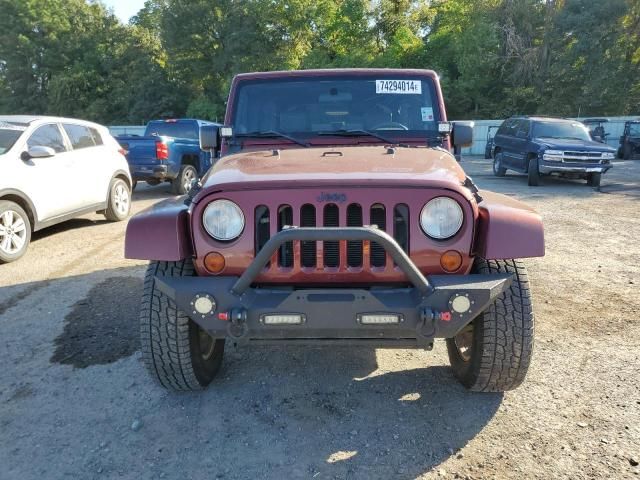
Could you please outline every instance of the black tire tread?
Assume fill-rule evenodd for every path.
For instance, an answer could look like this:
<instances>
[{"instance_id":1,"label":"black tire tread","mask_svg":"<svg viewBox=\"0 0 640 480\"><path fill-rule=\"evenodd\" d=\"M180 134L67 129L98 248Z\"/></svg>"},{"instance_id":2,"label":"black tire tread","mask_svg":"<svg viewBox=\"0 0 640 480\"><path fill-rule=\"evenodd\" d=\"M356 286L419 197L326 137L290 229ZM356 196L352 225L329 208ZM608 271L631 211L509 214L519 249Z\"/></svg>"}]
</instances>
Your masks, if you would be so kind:
<instances>
[{"instance_id":1,"label":"black tire tread","mask_svg":"<svg viewBox=\"0 0 640 480\"><path fill-rule=\"evenodd\" d=\"M540 175L538 167L538 161L537 157L530 157L529 160L527 172L527 181L529 186L539 186L541 183Z\"/></svg>"},{"instance_id":2,"label":"black tire tread","mask_svg":"<svg viewBox=\"0 0 640 480\"><path fill-rule=\"evenodd\" d=\"M502 152L498 152L495 156L492 169L495 176L499 177L503 177L506 175L507 169L503 166L502 165L503 154ZM501 166L497 171L495 168L495 163L498 159L498 155L500 155Z\"/></svg>"},{"instance_id":3,"label":"black tire tread","mask_svg":"<svg viewBox=\"0 0 640 480\"><path fill-rule=\"evenodd\" d=\"M524 380L528 370L532 356L534 343L534 319L529 281L525 265L521 260L476 260L475 273L486 274L509 273L516 275L511 286L497 298L482 315L481 328L474 331L480 334L481 353L472 358L471 374L460 379L469 390L481 392L500 392L517 388ZM455 345L451 339L448 342L449 356L458 355Z\"/></svg>"},{"instance_id":4,"label":"black tire tread","mask_svg":"<svg viewBox=\"0 0 640 480\"><path fill-rule=\"evenodd\" d=\"M140 317L140 331L141 345L144 363L151 374L161 385L168 389L180 391L188 391L201 390L204 386L198 381L193 367L189 335L189 318L177 309L175 303L155 288L154 275L159 274L169 276L191 276L195 274L193 264L189 259L175 262L154 261L150 263L145 276L144 287Z\"/></svg>"}]
</instances>

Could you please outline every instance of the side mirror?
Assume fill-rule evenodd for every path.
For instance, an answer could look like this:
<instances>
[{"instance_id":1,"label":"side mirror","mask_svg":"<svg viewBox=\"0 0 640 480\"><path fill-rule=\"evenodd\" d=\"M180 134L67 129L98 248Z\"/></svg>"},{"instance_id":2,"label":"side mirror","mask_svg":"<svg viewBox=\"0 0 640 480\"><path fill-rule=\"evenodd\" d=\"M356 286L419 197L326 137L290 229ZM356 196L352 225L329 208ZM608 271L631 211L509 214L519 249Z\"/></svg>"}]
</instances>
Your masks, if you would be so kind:
<instances>
[{"instance_id":1,"label":"side mirror","mask_svg":"<svg viewBox=\"0 0 640 480\"><path fill-rule=\"evenodd\" d=\"M471 122L453 122L452 137L453 145L456 147L467 147L472 145L473 139L473 132L474 122L470 121Z\"/></svg>"},{"instance_id":2,"label":"side mirror","mask_svg":"<svg viewBox=\"0 0 640 480\"><path fill-rule=\"evenodd\" d=\"M216 150L219 145L219 127L214 125L205 125L200 128L199 141L201 150L207 151Z\"/></svg>"},{"instance_id":3,"label":"side mirror","mask_svg":"<svg viewBox=\"0 0 640 480\"><path fill-rule=\"evenodd\" d=\"M26 151L21 154L21 159L24 161L34 158L43 158L52 157L56 155L56 153L54 149L50 147L40 146L33 146Z\"/></svg>"}]
</instances>

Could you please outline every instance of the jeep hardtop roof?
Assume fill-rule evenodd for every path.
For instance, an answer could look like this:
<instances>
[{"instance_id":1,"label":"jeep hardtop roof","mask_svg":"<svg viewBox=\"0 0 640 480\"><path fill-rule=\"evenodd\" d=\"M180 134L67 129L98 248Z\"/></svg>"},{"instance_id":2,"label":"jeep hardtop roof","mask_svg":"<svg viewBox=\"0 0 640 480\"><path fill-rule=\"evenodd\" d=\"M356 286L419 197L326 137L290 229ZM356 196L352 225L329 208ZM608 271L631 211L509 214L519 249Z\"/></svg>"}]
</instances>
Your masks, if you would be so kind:
<instances>
[{"instance_id":1,"label":"jeep hardtop roof","mask_svg":"<svg viewBox=\"0 0 640 480\"><path fill-rule=\"evenodd\" d=\"M314 69L302 70L280 71L256 72L237 74L233 79L237 81L256 79L260 79L300 77L313 77L339 75L353 76L374 74L385 75L393 74L408 75L417 75L428 76L434 78L438 77L435 71L426 69L400 69L378 68L345 68L341 69Z\"/></svg>"}]
</instances>

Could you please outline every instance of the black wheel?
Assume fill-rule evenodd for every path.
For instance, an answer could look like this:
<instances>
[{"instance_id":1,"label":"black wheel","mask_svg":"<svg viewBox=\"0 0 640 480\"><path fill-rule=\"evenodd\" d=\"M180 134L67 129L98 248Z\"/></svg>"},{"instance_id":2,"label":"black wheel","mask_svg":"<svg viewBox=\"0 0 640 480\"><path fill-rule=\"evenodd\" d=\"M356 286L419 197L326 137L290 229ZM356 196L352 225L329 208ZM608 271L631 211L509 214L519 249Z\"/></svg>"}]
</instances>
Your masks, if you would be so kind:
<instances>
[{"instance_id":1,"label":"black wheel","mask_svg":"<svg viewBox=\"0 0 640 480\"><path fill-rule=\"evenodd\" d=\"M29 218L26 212L16 203L6 200L0 200L0 263L8 263L19 259L25 254L30 242L31 236L31 226Z\"/></svg>"},{"instance_id":2,"label":"black wheel","mask_svg":"<svg viewBox=\"0 0 640 480\"><path fill-rule=\"evenodd\" d=\"M538 157L533 157L529 159L528 172L528 186L539 186L541 182L540 177L538 162Z\"/></svg>"},{"instance_id":3,"label":"black wheel","mask_svg":"<svg viewBox=\"0 0 640 480\"><path fill-rule=\"evenodd\" d=\"M219 371L223 357L225 340L212 338L192 320L176 308L176 304L155 287L155 275L182 277L196 276L191 259L177 262L151 262L146 272L140 316L140 338L144 361L148 370L157 381L166 388L178 391L191 391L200 390L208 385Z\"/></svg>"},{"instance_id":4,"label":"black wheel","mask_svg":"<svg viewBox=\"0 0 640 480\"><path fill-rule=\"evenodd\" d=\"M631 159L632 155L632 150L631 145L627 144L625 144L622 151L622 157L624 160L628 160Z\"/></svg>"},{"instance_id":5,"label":"black wheel","mask_svg":"<svg viewBox=\"0 0 640 480\"><path fill-rule=\"evenodd\" d=\"M501 177L505 176L507 170L503 166L503 153L501 152L497 152L494 159L493 164L493 172L495 176Z\"/></svg>"},{"instance_id":6,"label":"black wheel","mask_svg":"<svg viewBox=\"0 0 640 480\"><path fill-rule=\"evenodd\" d=\"M515 275L511 287L499 296L492 305L453 338L447 340L447 349L451 365L455 375L465 387L473 391L496 392L514 389L522 383L526 375L532 355L534 339L534 321L529 284L525 265L519 260L477 260L474 266L474 273L487 274L510 273Z\"/></svg>"},{"instance_id":7,"label":"black wheel","mask_svg":"<svg viewBox=\"0 0 640 480\"><path fill-rule=\"evenodd\" d=\"M587 184L592 187L599 187L601 183L601 174L602 173L599 172L595 173L589 173L587 176Z\"/></svg>"},{"instance_id":8,"label":"black wheel","mask_svg":"<svg viewBox=\"0 0 640 480\"><path fill-rule=\"evenodd\" d=\"M104 212L105 217L110 221L121 221L126 219L129 215L131 207L131 192L127 183L122 178L114 178L111 183L107 208Z\"/></svg>"},{"instance_id":9,"label":"black wheel","mask_svg":"<svg viewBox=\"0 0 640 480\"><path fill-rule=\"evenodd\" d=\"M192 181L198 178L196 168L190 165L183 165L180 170L178 176L172 182L172 190L174 194L178 195L182 195L188 193L191 188Z\"/></svg>"}]
</instances>

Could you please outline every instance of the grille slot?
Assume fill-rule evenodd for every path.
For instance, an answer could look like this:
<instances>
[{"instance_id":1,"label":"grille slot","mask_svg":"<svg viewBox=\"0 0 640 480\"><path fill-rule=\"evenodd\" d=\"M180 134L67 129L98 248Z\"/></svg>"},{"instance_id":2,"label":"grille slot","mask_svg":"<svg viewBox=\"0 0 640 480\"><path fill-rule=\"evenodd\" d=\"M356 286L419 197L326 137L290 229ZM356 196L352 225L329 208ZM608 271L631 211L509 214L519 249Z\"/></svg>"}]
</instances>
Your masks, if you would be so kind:
<instances>
[{"instance_id":1,"label":"grille slot","mask_svg":"<svg viewBox=\"0 0 640 480\"><path fill-rule=\"evenodd\" d=\"M363 241L347 241L347 265L351 267L361 267L363 262ZM352 227L360 227L363 225L362 210L361 206L357 204L350 204L347 208L347 226Z\"/></svg>"},{"instance_id":2,"label":"grille slot","mask_svg":"<svg viewBox=\"0 0 640 480\"><path fill-rule=\"evenodd\" d=\"M325 241L323 247L324 265L328 267L339 267L339 241ZM324 207L323 218L323 225L327 227L339 227L339 210L336 204L328 204Z\"/></svg>"},{"instance_id":3,"label":"grille slot","mask_svg":"<svg viewBox=\"0 0 640 480\"><path fill-rule=\"evenodd\" d=\"M377 226L381 231L386 231L386 213L385 206L381 204L375 204L371 206L370 215L370 223ZM384 247L375 242L372 242L370 250L371 264L374 267L384 267L386 263L386 253Z\"/></svg>"},{"instance_id":4,"label":"grille slot","mask_svg":"<svg viewBox=\"0 0 640 480\"><path fill-rule=\"evenodd\" d=\"M254 216L255 220L254 231L254 253L257 254L264 246L270 238L270 223L269 208L263 204L256 207Z\"/></svg>"},{"instance_id":5,"label":"grille slot","mask_svg":"<svg viewBox=\"0 0 640 480\"><path fill-rule=\"evenodd\" d=\"M301 244L301 262L303 267L316 267L316 242L312 241L303 241ZM316 227L316 207L310 204L306 204L301 207L300 216L300 227Z\"/></svg>"},{"instance_id":6,"label":"grille slot","mask_svg":"<svg viewBox=\"0 0 640 480\"><path fill-rule=\"evenodd\" d=\"M409 207L405 204L397 204L394 209L394 221L393 236L405 253L409 254Z\"/></svg>"},{"instance_id":7,"label":"grille slot","mask_svg":"<svg viewBox=\"0 0 640 480\"><path fill-rule=\"evenodd\" d=\"M293 242L285 242L279 249L278 264L282 267L293 267ZM278 231L282 231L285 226L291 226L293 222L293 210L291 206L287 205L281 205L278 210Z\"/></svg>"}]
</instances>

